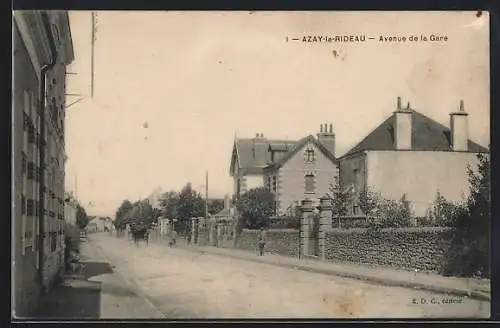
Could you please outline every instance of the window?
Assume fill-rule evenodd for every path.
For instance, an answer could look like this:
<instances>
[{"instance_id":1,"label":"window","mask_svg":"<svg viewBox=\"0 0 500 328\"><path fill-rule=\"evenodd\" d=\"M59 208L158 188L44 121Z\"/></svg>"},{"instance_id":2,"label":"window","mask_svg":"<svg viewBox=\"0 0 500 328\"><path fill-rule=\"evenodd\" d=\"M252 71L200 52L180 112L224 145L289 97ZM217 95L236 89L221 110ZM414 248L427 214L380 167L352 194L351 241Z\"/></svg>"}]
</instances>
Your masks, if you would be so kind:
<instances>
[{"instance_id":1,"label":"window","mask_svg":"<svg viewBox=\"0 0 500 328\"><path fill-rule=\"evenodd\" d=\"M305 192L308 193L314 193L315 191L315 178L314 174L310 173L309 173L305 175Z\"/></svg>"},{"instance_id":2,"label":"window","mask_svg":"<svg viewBox=\"0 0 500 328\"><path fill-rule=\"evenodd\" d=\"M306 150L306 162L314 162L315 160L315 153L314 149L310 148Z\"/></svg>"},{"instance_id":3,"label":"window","mask_svg":"<svg viewBox=\"0 0 500 328\"><path fill-rule=\"evenodd\" d=\"M31 199L28 199L27 202L26 210L27 216L35 216L35 200Z\"/></svg>"},{"instance_id":4,"label":"window","mask_svg":"<svg viewBox=\"0 0 500 328\"><path fill-rule=\"evenodd\" d=\"M273 176L272 179L272 191L275 192L277 191L277 181L276 176Z\"/></svg>"},{"instance_id":5,"label":"window","mask_svg":"<svg viewBox=\"0 0 500 328\"><path fill-rule=\"evenodd\" d=\"M27 169L27 163L26 154L23 152L21 152L21 168L22 174L25 174Z\"/></svg>"},{"instance_id":6,"label":"window","mask_svg":"<svg viewBox=\"0 0 500 328\"><path fill-rule=\"evenodd\" d=\"M28 162L27 169L27 178L30 179L35 179L35 167L34 162Z\"/></svg>"},{"instance_id":7,"label":"window","mask_svg":"<svg viewBox=\"0 0 500 328\"><path fill-rule=\"evenodd\" d=\"M31 144L36 142L36 133L35 128L31 119L28 119L28 142L31 143Z\"/></svg>"},{"instance_id":8,"label":"window","mask_svg":"<svg viewBox=\"0 0 500 328\"><path fill-rule=\"evenodd\" d=\"M24 194L22 194L21 197L21 213L23 216L26 212L26 199Z\"/></svg>"}]
</instances>

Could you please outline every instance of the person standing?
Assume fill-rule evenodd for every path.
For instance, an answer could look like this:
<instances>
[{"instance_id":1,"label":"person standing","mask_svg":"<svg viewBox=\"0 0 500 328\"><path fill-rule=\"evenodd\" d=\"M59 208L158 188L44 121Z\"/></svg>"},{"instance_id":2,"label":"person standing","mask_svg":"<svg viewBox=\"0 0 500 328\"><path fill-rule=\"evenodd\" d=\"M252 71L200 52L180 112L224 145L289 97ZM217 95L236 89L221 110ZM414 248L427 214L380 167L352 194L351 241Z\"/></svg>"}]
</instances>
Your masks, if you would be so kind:
<instances>
[{"instance_id":1,"label":"person standing","mask_svg":"<svg viewBox=\"0 0 500 328\"><path fill-rule=\"evenodd\" d=\"M173 228L172 231L170 233L169 247L173 247L176 243L177 234L175 230Z\"/></svg>"},{"instance_id":2,"label":"person standing","mask_svg":"<svg viewBox=\"0 0 500 328\"><path fill-rule=\"evenodd\" d=\"M257 244L258 248L259 256L263 256L264 252L265 244L266 244L265 237L265 232L264 228L260 228L259 235L258 243Z\"/></svg>"}]
</instances>

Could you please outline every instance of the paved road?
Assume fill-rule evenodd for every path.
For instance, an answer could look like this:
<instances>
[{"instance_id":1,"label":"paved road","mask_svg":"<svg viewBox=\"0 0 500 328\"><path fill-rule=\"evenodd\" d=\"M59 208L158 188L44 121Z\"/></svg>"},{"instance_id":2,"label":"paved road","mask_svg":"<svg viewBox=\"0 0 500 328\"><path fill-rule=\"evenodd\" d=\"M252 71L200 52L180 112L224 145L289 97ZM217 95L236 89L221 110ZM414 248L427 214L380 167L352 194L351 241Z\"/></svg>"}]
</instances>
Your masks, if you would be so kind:
<instances>
[{"instance_id":1,"label":"paved road","mask_svg":"<svg viewBox=\"0 0 500 328\"><path fill-rule=\"evenodd\" d=\"M171 249L163 244L142 245L138 247L126 240L103 235L93 235L90 240L91 245L98 247L101 251L125 277L133 281L142 294L168 318L347 318L409 318L440 317L451 318L480 317L485 318L489 316L489 303L453 296L448 296L417 290L395 287L380 286L355 280L291 269L214 255L202 254L183 249ZM424 301L428 304L420 304Z\"/></svg>"}]
</instances>

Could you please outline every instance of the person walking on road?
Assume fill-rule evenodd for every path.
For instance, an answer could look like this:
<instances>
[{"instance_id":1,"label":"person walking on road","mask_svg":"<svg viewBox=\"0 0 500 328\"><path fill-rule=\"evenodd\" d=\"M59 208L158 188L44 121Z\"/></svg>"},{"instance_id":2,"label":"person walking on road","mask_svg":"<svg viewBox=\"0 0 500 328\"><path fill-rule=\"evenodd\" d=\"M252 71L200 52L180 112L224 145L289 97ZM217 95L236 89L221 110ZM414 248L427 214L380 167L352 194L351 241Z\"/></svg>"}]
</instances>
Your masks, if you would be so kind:
<instances>
[{"instance_id":1,"label":"person walking on road","mask_svg":"<svg viewBox=\"0 0 500 328\"><path fill-rule=\"evenodd\" d=\"M258 248L259 256L263 256L264 252L265 244L266 244L265 239L265 233L264 228L260 228L259 237L258 243L257 244Z\"/></svg>"},{"instance_id":2,"label":"person walking on road","mask_svg":"<svg viewBox=\"0 0 500 328\"><path fill-rule=\"evenodd\" d=\"M176 243L177 234L175 230L172 230L170 234L169 247L173 247Z\"/></svg>"}]
</instances>

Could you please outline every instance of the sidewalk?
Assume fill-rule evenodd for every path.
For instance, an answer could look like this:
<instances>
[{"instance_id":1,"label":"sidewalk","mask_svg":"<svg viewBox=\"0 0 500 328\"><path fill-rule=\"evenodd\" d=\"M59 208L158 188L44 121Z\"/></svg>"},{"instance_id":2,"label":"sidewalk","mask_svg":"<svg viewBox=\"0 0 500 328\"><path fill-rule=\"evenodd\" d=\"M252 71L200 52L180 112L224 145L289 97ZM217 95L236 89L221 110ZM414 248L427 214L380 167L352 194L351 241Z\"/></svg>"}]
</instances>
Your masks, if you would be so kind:
<instances>
[{"instance_id":1,"label":"sidewalk","mask_svg":"<svg viewBox=\"0 0 500 328\"><path fill-rule=\"evenodd\" d=\"M271 254L265 254L263 257L248 251L208 246L203 247L185 244L181 242L178 247L202 253L224 256L251 261L297 269L312 272L339 276L349 278L358 279L383 285L404 287L409 288L422 289L438 293L469 297L480 300L487 301L491 301L491 296L490 281L466 278L446 277L435 274L398 270L387 268L376 268L367 266L352 264L342 264L289 257Z\"/></svg>"},{"instance_id":2,"label":"sidewalk","mask_svg":"<svg viewBox=\"0 0 500 328\"><path fill-rule=\"evenodd\" d=\"M82 244L81 254L86 265L86 269L84 275L65 276L60 284L54 287L48 294L43 296L40 307L35 314L36 319L90 319L165 318L147 299L138 295L130 282L118 272L114 268L92 244L89 237L89 242Z\"/></svg>"}]
</instances>

